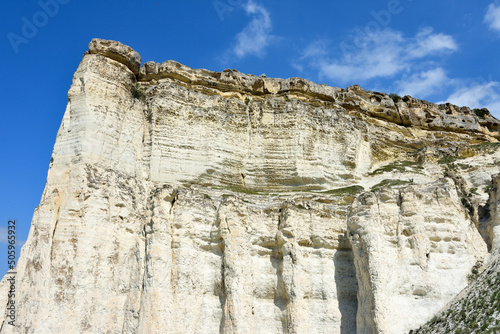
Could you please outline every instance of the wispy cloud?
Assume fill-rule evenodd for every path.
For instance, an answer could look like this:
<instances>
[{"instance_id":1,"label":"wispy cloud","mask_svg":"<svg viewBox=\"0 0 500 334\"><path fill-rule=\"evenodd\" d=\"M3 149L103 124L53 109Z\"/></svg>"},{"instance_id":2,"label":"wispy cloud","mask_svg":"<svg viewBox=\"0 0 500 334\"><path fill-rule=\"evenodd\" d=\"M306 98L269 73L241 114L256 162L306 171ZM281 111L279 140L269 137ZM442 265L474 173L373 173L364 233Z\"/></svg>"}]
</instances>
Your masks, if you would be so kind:
<instances>
[{"instance_id":1,"label":"wispy cloud","mask_svg":"<svg viewBox=\"0 0 500 334\"><path fill-rule=\"evenodd\" d=\"M309 45L300 60L306 61L308 66L318 69L320 77L325 77L339 83L344 84L348 82L363 83L369 80L379 78L392 78L405 72L410 73L418 67L420 71L429 69L422 69L422 64L429 62L433 57L457 51L458 46L452 36L440 33L434 33L431 28L424 28L413 37L405 37L401 32L390 29L386 29L377 33L368 34L364 36L362 44L345 51L341 57L326 57L334 50L326 50L326 43Z\"/></svg>"},{"instance_id":2,"label":"wispy cloud","mask_svg":"<svg viewBox=\"0 0 500 334\"><path fill-rule=\"evenodd\" d=\"M303 63L305 60L310 62L316 59L320 59L324 57L328 56L329 46L329 40L317 40L312 42L305 48L300 56L296 61L292 62L292 66L300 72L304 72L304 65Z\"/></svg>"},{"instance_id":3,"label":"wispy cloud","mask_svg":"<svg viewBox=\"0 0 500 334\"><path fill-rule=\"evenodd\" d=\"M495 3L491 3L488 7L487 12L484 19L484 22L488 24L490 29L495 31L500 32L500 5L496 5Z\"/></svg>"},{"instance_id":4,"label":"wispy cloud","mask_svg":"<svg viewBox=\"0 0 500 334\"><path fill-rule=\"evenodd\" d=\"M443 53L444 52L450 52L458 50L458 46L453 37L440 33L434 34L431 27L427 27L418 32L415 38L404 41L404 45L405 43L409 49L406 56L410 59L417 59L425 57L430 55Z\"/></svg>"},{"instance_id":5,"label":"wispy cloud","mask_svg":"<svg viewBox=\"0 0 500 334\"><path fill-rule=\"evenodd\" d=\"M428 96L443 88L443 87L451 84L455 81L449 78L448 77L444 69L440 67L413 74L398 81L397 80L396 85L398 88L398 93L402 95L407 95L423 97Z\"/></svg>"},{"instance_id":6,"label":"wispy cloud","mask_svg":"<svg viewBox=\"0 0 500 334\"><path fill-rule=\"evenodd\" d=\"M273 38L271 34L272 28L272 21L269 12L261 5L257 4L250 0L244 7L246 14L252 16L252 19L248 25L240 32L235 37L236 43L232 50L239 59L250 55L261 57L265 54L265 50L270 44Z\"/></svg>"},{"instance_id":7,"label":"wispy cloud","mask_svg":"<svg viewBox=\"0 0 500 334\"><path fill-rule=\"evenodd\" d=\"M307 46L303 52L300 58L300 60L311 58L322 57L329 55L328 54L329 41L323 39L322 40L318 40L314 41Z\"/></svg>"}]
</instances>

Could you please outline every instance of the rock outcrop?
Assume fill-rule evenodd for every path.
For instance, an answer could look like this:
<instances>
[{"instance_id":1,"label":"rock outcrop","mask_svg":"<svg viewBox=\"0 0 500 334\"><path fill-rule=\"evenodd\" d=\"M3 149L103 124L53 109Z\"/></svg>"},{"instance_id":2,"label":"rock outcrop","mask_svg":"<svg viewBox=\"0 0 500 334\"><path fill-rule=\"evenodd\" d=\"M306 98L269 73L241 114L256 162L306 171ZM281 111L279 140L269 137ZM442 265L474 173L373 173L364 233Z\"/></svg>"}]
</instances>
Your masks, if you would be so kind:
<instances>
[{"instance_id":1,"label":"rock outcrop","mask_svg":"<svg viewBox=\"0 0 500 334\"><path fill-rule=\"evenodd\" d=\"M17 322L15 328L4 321L0 333L401 333L419 327L449 303L467 284L467 277L479 261L487 261L498 248L498 178L500 155L500 122L484 110L480 113L450 105L436 105L407 96L396 102L386 94L362 90L358 85L343 89L319 85L300 78L275 79L243 74L232 69L219 72L190 68L173 61L141 64L140 54L116 41L92 40L76 72L68 96L68 105L56 140L43 197L34 214L29 237L24 245L18 267ZM0 288L0 303L8 303L5 277Z\"/></svg>"},{"instance_id":2,"label":"rock outcrop","mask_svg":"<svg viewBox=\"0 0 500 334\"><path fill-rule=\"evenodd\" d=\"M348 229L354 253L359 288L358 297L358 332L363 333L403 333L422 318L429 318L461 289L467 286L467 275L475 264L486 252L486 247L476 229L463 209L453 182L448 179L442 179L430 185L417 185L399 189L384 189L377 193L366 193L359 196L353 204L348 222Z\"/></svg>"}]
</instances>

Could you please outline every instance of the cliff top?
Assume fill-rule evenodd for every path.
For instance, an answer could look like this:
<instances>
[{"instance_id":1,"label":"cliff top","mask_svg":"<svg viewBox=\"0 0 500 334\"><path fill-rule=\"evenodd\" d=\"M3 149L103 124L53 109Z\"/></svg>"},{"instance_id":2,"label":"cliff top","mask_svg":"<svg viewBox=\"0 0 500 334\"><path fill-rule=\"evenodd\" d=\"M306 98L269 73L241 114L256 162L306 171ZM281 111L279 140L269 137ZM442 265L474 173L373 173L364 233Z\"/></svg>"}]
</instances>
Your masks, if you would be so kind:
<instances>
[{"instance_id":1,"label":"cliff top","mask_svg":"<svg viewBox=\"0 0 500 334\"><path fill-rule=\"evenodd\" d=\"M195 89L203 91L209 94L219 94L225 97L235 97L246 100L250 95L253 99L273 95L286 95L316 104L340 109L362 111L370 116L388 121L400 125L432 130L484 134L500 141L500 121L493 117L487 109L471 109L467 107L461 107L448 103L439 105L407 96L402 97L366 90L357 85L350 86L346 89L320 84L298 77L285 79L275 78L268 78L263 75L258 76L228 69L218 72L202 69L194 69L172 60L159 63L151 61L141 64L141 56L130 47L116 41L93 39L89 44L89 49L88 53L101 55L114 60L126 66L136 77L137 81L145 85L156 85L164 79L174 79Z\"/></svg>"}]
</instances>

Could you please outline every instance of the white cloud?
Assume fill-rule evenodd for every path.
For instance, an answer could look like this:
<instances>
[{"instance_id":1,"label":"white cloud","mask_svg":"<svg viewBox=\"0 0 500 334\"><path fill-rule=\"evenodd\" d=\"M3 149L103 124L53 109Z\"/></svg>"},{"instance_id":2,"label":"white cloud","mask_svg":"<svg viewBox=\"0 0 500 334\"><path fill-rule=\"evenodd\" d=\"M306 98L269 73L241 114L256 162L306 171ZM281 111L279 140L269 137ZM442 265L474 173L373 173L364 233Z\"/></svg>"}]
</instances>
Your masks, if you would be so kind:
<instances>
[{"instance_id":1,"label":"white cloud","mask_svg":"<svg viewBox=\"0 0 500 334\"><path fill-rule=\"evenodd\" d=\"M254 55L262 57L265 52L265 48L270 44L273 38L271 34L272 26L272 22L268 11L262 6L257 4L250 0L244 7L247 14L252 16L251 22L240 32L235 36L237 42L233 49L234 54L239 58L242 58L248 55Z\"/></svg>"},{"instance_id":2,"label":"white cloud","mask_svg":"<svg viewBox=\"0 0 500 334\"><path fill-rule=\"evenodd\" d=\"M389 77L404 69L405 64L401 61L403 49L401 45L401 33L390 30L386 30L378 34L371 34L364 40L363 47L350 52L346 52L341 60L333 59L323 59L319 61L320 67L320 75L324 76L333 80L337 80L343 82L350 80L357 82L379 77Z\"/></svg>"},{"instance_id":3,"label":"white cloud","mask_svg":"<svg viewBox=\"0 0 500 334\"><path fill-rule=\"evenodd\" d=\"M488 7L488 9L484 19L484 22L488 24L491 30L494 30L500 32L500 5L495 5L495 3L491 3Z\"/></svg>"},{"instance_id":4,"label":"white cloud","mask_svg":"<svg viewBox=\"0 0 500 334\"><path fill-rule=\"evenodd\" d=\"M314 48L314 44L309 45L304 54L311 56L301 58L302 61L307 61L309 66L317 68L320 75L343 84L347 82L363 83L365 81L376 78L390 78L405 71L409 71L419 66L431 57L456 51L458 47L453 37L440 33L433 33L432 28L425 28L411 38L405 38L401 32L388 29L374 33L367 33L354 39L353 44L347 47L342 47L344 54L339 58L329 58L321 54L322 48L314 52L307 51Z\"/></svg>"},{"instance_id":5,"label":"white cloud","mask_svg":"<svg viewBox=\"0 0 500 334\"><path fill-rule=\"evenodd\" d=\"M454 82L446 75L444 68L440 67L433 69L414 74L409 77L402 80L395 82L398 87L398 93L402 95L410 95L416 97L424 97L436 92L445 86L450 84Z\"/></svg>"},{"instance_id":6,"label":"white cloud","mask_svg":"<svg viewBox=\"0 0 500 334\"><path fill-rule=\"evenodd\" d=\"M377 77L389 77L400 71L404 68L404 64L400 61L401 57L401 49L398 45L399 34L389 31L381 35L373 36L367 45L357 53L350 53L345 59L340 61L334 60L327 60L322 62L321 69L322 74L332 79L343 81L347 79L360 81Z\"/></svg>"},{"instance_id":7,"label":"white cloud","mask_svg":"<svg viewBox=\"0 0 500 334\"><path fill-rule=\"evenodd\" d=\"M500 117L500 83L495 81L488 81L490 82L478 83L471 83L467 84L463 83L457 87L453 93L445 101L460 106L467 106L473 108L481 108L486 107L496 118Z\"/></svg>"},{"instance_id":8,"label":"white cloud","mask_svg":"<svg viewBox=\"0 0 500 334\"><path fill-rule=\"evenodd\" d=\"M455 41L451 36L440 33L438 34L433 34L431 28L427 27L419 32L416 36L414 41L409 41L409 47L408 56L413 59L425 57L434 53L438 53L455 51L459 48Z\"/></svg>"}]
</instances>

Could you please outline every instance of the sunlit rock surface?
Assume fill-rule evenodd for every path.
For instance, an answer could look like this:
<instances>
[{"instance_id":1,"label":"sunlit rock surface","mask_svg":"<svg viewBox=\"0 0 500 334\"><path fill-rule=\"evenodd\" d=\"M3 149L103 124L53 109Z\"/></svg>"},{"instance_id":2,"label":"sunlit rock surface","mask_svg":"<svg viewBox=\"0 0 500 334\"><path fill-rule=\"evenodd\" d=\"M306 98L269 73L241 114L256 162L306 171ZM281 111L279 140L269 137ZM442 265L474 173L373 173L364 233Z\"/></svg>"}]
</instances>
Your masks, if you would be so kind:
<instances>
[{"instance_id":1,"label":"sunlit rock surface","mask_svg":"<svg viewBox=\"0 0 500 334\"><path fill-rule=\"evenodd\" d=\"M498 190L500 122L487 112L449 105L436 105L407 96L396 102L386 94L362 90L358 85L343 89L319 85L300 78L275 79L243 74L232 69L219 72L190 68L173 61L141 64L139 53L115 41L93 40L78 67L68 94L68 104L53 151L46 186L39 206L35 211L28 240L24 245L18 267L17 320L14 328L4 318L1 333L403 333L426 322L468 285L467 277L478 261L488 262L499 243ZM1 284L0 303L7 304L8 285L5 278Z\"/></svg>"}]
</instances>

